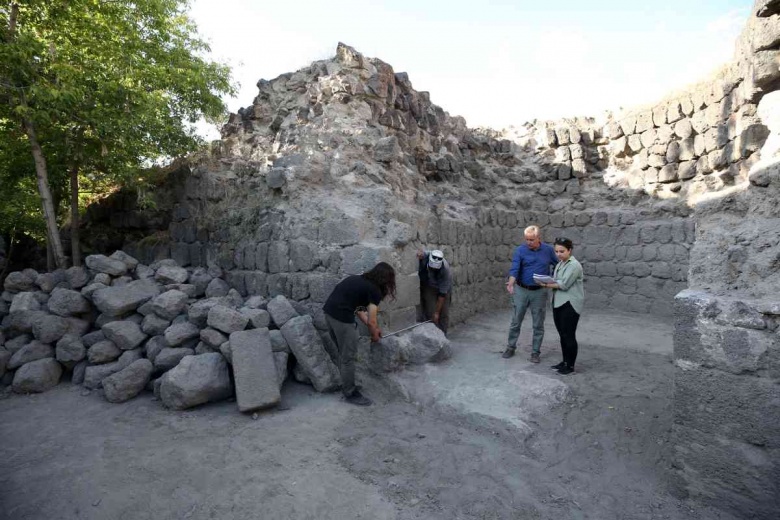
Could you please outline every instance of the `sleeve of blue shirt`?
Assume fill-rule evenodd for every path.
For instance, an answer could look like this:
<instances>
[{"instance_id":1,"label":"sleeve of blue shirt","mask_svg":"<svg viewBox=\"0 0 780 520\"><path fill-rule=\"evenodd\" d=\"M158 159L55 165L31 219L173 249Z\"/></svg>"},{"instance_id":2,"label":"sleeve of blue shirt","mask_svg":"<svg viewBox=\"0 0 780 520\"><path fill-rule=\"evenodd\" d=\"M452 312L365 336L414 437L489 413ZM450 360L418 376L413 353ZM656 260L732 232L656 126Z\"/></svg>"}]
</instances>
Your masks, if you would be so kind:
<instances>
[{"instance_id":1,"label":"sleeve of blue shirt","mask_svg":"<svg viewBox=\"0 0 780 520\"><path fill-rule=\"evenodd\" d=\"M548 248L550 256L550 264L554 269L554 266L558 264L559 261L556 255L553 247L548 245Z\"/></svg>"},{"instance_id":2,"label":"sleeve of blue shirt","mask_svg":"<svg viewBox=\"0 0 780 520\"><path fill-rule=\"evenodd\" d=\"M514 252L511 266L509 272L509 277L513 277L517 280L519 280L520 258L520 247L516 247Z\"/></svg>"}]
</instances>

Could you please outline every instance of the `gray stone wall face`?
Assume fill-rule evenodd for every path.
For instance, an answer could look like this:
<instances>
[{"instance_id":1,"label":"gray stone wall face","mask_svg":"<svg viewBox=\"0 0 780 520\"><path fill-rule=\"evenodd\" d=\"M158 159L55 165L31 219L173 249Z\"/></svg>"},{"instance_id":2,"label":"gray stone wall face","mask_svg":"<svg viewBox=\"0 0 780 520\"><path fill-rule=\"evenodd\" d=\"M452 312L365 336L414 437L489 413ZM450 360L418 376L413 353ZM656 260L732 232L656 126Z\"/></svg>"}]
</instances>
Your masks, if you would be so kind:
<instances>
[{"instance_id":1,"label":"gray stone wall face","mask_svg":"<svg viewBox=\"0 0 780 520\"><path fill-rule=\"evenodd\" d=\"M226 281L243 295L284 296L299 301L321 306L336 283L346 275L364 272L380 261L388 261L398 272L398 300L382 304L386 321L395 328L415 320L419 296L415 251L419 248L442 249L452 266L455 280L452 305L452 320L455 324L478 312L509 305L503 286L515 247L522 243L523 229L530 225L541 225L545 242L564 235L575 243L575 254L585 268L588 305L670 316L674 295L686 287L689 251L694 239L694 222L681 216L664 218L656 212L628 207L574 210L570 206L548 205L548 211L488 209L473 210L468 221L418 212L404 222L392 218L393 225L366 231L360 220L341 215L336 218L288 216L281 209L256 211L248 222L239 217L230 222L228 206L245 190L243 181L222 182L223 199L214 197L214 182L207 173L187 179L186 198L177 205L170 228L170 249L175 260L183 266L216 266L226 271ZM138 245L126 249L140 259L153 256L159 245L151 249Z\"/></svg>"},{"instance_id":2,"label":"gray stone wall face","mask_svg":"<svg viewBox=\"0 0 780 520\"><path fill-rule=\"evenodd\" d=\"M780 305L766 300L735 299L687 289L676 297L675 352L675 386L673 440L673 472L676 489L681 493L731 511L739 517L768 519L776 518L780 484L780 335Z\"/></svg>"}]
</instances>

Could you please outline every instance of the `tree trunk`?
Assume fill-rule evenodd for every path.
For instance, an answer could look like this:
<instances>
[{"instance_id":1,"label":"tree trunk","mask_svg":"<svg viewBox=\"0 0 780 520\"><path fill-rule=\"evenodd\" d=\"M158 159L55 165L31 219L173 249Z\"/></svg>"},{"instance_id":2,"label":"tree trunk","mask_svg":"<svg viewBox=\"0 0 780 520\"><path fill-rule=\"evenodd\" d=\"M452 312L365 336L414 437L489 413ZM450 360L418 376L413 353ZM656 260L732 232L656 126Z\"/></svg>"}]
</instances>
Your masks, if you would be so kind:
<instances>
[{"instance_id":1,"label":"tree trunk","mask_svg":"<svg viewBox=\"0 0 780 520\"><path fill-rule=\"evenodd\" d=\"M70 171L70 179L71 199L70 203L71 209L71 240L72 266L81 266L80 235L80 226L79 203L78 197L79 191L79 186L78 175L79 169L78 165L74 165Z\"/></svg>"},{"instance_id":2,"label":"tree trunk","mask_svg":"<svg viewBox=\"0 0 780 520\"><path fill-rule=\"evenodd\" d=\"M57 268L67 268L66 259L62 245L56 221L56 214L48 181L47 164L42 150L38 141L33 122L27 117L23 117L23 125L27 136L30 142L35 165L38 188L41 199L47 232L48 243L51 247L55 263Z\"/></svg>"}]
</instances>

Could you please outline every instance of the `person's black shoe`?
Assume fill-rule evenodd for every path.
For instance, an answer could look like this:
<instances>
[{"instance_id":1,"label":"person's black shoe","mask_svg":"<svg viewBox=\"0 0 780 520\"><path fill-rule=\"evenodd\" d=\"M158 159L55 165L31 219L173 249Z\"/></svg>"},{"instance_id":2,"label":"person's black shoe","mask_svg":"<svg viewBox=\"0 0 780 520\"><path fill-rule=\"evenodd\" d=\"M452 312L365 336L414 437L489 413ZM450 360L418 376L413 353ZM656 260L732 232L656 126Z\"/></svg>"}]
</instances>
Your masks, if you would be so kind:
<instances>
[{"instance_id":1,"label":"person's black shoe","mask_svg":"<svg viewBox=\"0 0 780 520\"><path fill-rule=\"evenodd\" d=\"M567 365L563 361L555 365L551 366L551 369L555 370L559 370L565 367Z\"/></svg>"},{"instance_id":2,"label":"person's black shoe","mask_svg":"<svg viewBox=\"0 0 780 520\"><path fill-rule=\"evenodd\" d=\"M505 360L506 359L513 357L515 353L515 348L508 347L503 353L502 356Z\"/></svg>"},{"instance_id":3,"label":"person's black shoe","mask_svg":"<svg viewBox=\"0 0 780 520\"><path fill-rule=\"evenodd\" d=\"M558 374L564 375L568 375L574 372L574 368L569 366L565 366L558 370Z\"/></svg>"},{"instance_id":4,"label":"person's black shoe","mask_svg":"<svg viewBox=\"0 0 780 520\"><path fill-rule=\"evenodd\" d=\"M345 400L350 403L355 405L362 406L368 406L372 404L372 401L368 398L362 395L359 390L355 389L349 396L345 396Z\"/></svg>"}]
</instances>

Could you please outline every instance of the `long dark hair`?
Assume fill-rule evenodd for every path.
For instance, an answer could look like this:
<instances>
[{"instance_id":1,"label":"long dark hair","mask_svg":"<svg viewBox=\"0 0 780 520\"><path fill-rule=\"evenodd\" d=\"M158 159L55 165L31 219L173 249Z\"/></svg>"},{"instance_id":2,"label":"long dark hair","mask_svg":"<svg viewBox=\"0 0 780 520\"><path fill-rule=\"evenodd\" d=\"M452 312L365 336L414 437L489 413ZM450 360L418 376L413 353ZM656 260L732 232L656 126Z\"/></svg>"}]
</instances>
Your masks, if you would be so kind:
<instances>
[{"instance_id":1,"label":"long dark hair","mask_svg":"<svg viewBox=\"0 0 780 520\"><path fill-rule=\"evenodd\" d=\"M360 275L365 279L375 284L380 288L383 298L389 295L394 301L396 296L396 289L395 272L392 266L385 262L380 262L369 271Z\"/></svg>"}]
</instances>

